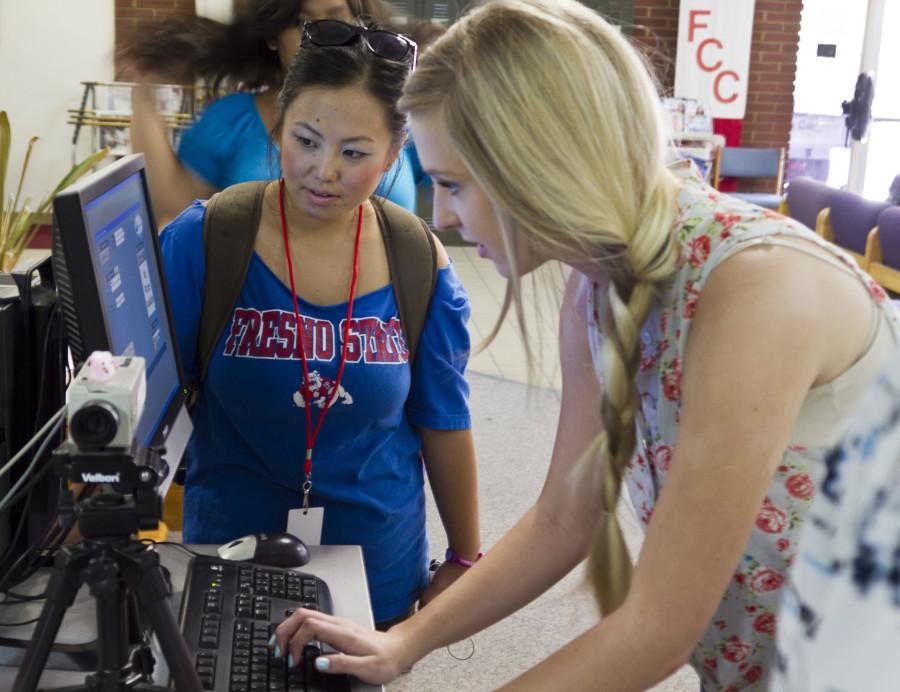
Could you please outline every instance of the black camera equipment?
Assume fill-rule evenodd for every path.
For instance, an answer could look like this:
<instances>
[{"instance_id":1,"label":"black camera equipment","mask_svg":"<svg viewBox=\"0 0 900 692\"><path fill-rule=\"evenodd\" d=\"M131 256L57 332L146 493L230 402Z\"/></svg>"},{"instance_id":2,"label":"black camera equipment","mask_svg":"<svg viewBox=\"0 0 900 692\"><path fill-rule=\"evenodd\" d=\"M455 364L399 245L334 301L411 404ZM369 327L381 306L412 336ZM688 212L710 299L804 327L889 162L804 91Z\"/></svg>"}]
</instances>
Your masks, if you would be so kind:
<instances>
[{"instance_id":1,"label":"black camera equipment","mask_svg":"<svg viewBox=\"0 0 900 692\"><path fill-rule=\"evenodd\" d=\"M35 690L64 615L84 582L96 600L98 655L97 671L87 676L82 686L64 688L66 692L119 692L123 690L160 691L168 689L148 682L155 662L150 650L150 637L143 625L142 615L146 615L179 692L201 692L202 687L168 601L172 589L154 548L131 538L139 530L158 528L162 506L157 487L168 471L160 449L139 448L135 443L130 449L106 449L92 443L105 438L110 420L100 415L102 434L98 437L93 417L72 436L80 445L67 441L54 451L54 469L61 481L60 523L68 528L76 520L84 541L60 549L56 555L44 606L12 692L31 692ZM111 490L75 503L66 482L106 484Z\"/></svg>"}]
</instances>

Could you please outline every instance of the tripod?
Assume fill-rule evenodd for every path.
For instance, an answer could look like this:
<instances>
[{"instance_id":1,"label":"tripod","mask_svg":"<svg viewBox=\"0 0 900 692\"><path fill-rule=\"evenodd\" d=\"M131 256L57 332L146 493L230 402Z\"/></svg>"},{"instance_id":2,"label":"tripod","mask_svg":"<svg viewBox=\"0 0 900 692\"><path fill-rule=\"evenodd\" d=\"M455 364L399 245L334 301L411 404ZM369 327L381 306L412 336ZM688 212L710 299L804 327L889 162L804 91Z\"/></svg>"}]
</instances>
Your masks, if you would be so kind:
<instances>
[{"instance_id":1,"label":"tripod","mask_svg":"<svg viewBox=\"0 0 900 692\"><path fill-rule=\"evenodd\" d=\"M146 467L134 474L142 486L129 495L114 492L95 496L79 503L78 524L85 541L71 546L65 546L57 552L44 606L12 692L34 692L66 610L73 602L82 583L87 584L96 602L98 645L98 660L96 672L87 676L83 685L61 688L57 692L118 692L125 690L164 692L167 688L145 683L146 671L137 670L128 660L129 605L136 602L136 615L145 614L155 632L177 690L181 692L201 692L202 688L185 643L167 601L171 590L160 564L158 554L151 547L130 538L138 529L147 527L146 521L141 522L141 507L147 505L148 485L156 505L156 522L159 514L154 478L149 478ZM67 456L71 451L57 449L57 454ZM119 462L124 458L120 455L113 455ZM88 461L96 461L95 455Z\"/></svg>"}]
</instances>

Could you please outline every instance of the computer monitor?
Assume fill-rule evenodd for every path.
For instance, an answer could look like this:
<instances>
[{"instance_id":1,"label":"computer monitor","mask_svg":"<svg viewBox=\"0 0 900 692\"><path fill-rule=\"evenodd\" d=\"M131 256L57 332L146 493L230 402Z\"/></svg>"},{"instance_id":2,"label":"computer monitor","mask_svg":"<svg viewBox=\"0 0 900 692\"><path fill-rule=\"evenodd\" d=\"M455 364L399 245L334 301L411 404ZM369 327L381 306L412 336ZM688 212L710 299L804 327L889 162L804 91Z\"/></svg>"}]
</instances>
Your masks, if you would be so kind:
<instances>
[{"instance_id":1,"label":"computer monitor","mask_svg":"<svg viewBox=\"0 0 900 692\"><path fill-rule=\"evenodd\" d=\"M102 350L118 355L136 355L145 358L147 383L144 410L134 437L139 445L165 447L169 473L160 490L165 494L192 430L185 404L187 393L161 261L155 217L152 210L143 155L135 154L124 158L73 184L55 196L53 255L55 272L72 356L77 368L93 351Z\"/></svg>"},{"instance_id":2,"label":"computer monitor","mask_svg":"<svg viewBox=\"0 0 900 692\"><path fill-rule=\"evenodd\" d=\"M187 395L160 256L155 219L151 208L143 156L129 156L64 189L54 200L54 232L52 259L44 257L12 276L16 285L7 285L0 274L0 464L10 457L36 432L41 423L61 407L63 399L64 344L67 340L76 370L91 352L104 349L118 355L133 354L145 358L147 382L143 416L138 423L135 439L143 447L164 447L169 474L158 487L160 496L166 493L193 429L185 405ZM61 538L52 527L56 518L56 502L60 479L50 472L49 454L62 440L55 434L28 480L36 481L27 495L0 518L0 583L5 591L27 575L38 561L36 547L53 547ZM0 662L13 665L22 654L14 648L26 643L0 634ZM8 477L0 478L0 497L5 497L11 484L23 475L23 460ZM66 653L80 656L91 649L90 644L65 644ZM65 662L64 666L94 665L87 658ZM61 339L58 318L61 311L67 339Z\"/></svg>"}]
</instances>

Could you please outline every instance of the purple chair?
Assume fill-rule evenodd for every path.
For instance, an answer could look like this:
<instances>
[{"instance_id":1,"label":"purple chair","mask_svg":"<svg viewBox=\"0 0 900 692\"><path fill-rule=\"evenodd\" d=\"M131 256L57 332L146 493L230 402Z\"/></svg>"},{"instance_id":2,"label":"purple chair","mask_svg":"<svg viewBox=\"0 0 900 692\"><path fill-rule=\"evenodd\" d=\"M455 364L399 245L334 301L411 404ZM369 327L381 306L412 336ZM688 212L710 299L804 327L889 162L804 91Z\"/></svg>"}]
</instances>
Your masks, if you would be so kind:
<instances>
[{"instance_id":1,"label":"purple chair","mask_svg":"<svg viewBox=\"0 0 900 692\"><path fill-rule=\"evenodd\" d=\"M821 234L817 224L817 219L820 212L829 206L829 200L832 194L838 190L823 183L808 177L799 177L791 180L788 185L785 197L779 211L783 214L798 221L810 229L815 230Z\"/></svg>"},{"instance_id":2,"label":"purple chair","mask_svg":"<svg viewBox=\"0 0 900 692\"><path fill-rule=\"evenodd\" d=\"M866 250L866 257L868 261L867 269L873 278L886 288L896 293L900 293L900 206L888 206L878 217L877 226L870 235Z\"/></svg>"},{"instance_id":3,"label":"purple chair","mask_svg":"<svg viewBox=\"0 0 900 692\"><path fill-rule=\"evenodd\" d=\"M876 202L868 200L855 193L838 190L830 196L827 214L823 214L822 234L826 239L847 250L855 257L862 267L866 269L865 251L869 234L878 222L879 215L890 205L886 202Z\"/></svg>"}]
</instances>

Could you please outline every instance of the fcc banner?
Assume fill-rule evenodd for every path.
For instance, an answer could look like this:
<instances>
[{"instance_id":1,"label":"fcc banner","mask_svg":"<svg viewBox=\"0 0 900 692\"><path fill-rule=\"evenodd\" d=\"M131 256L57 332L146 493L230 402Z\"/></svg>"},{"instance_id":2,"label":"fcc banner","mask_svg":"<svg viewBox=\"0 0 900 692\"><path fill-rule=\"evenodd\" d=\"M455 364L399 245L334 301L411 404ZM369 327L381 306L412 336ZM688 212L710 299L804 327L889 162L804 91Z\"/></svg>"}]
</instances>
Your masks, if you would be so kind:
<instances>
[{"instance_id":1,"label":"fcc banner","mask_svg":"<svg viewBox=\"0 0 900 692\"><path fill-rule=\"evenodd\" d=\"M675 97L696 99L711 106L713 117L739 119L744 117L745 111L755 0L729 0L725 2L714 0L681 0L680 8L675 83Z\"/></svg>"}]
</instances>

